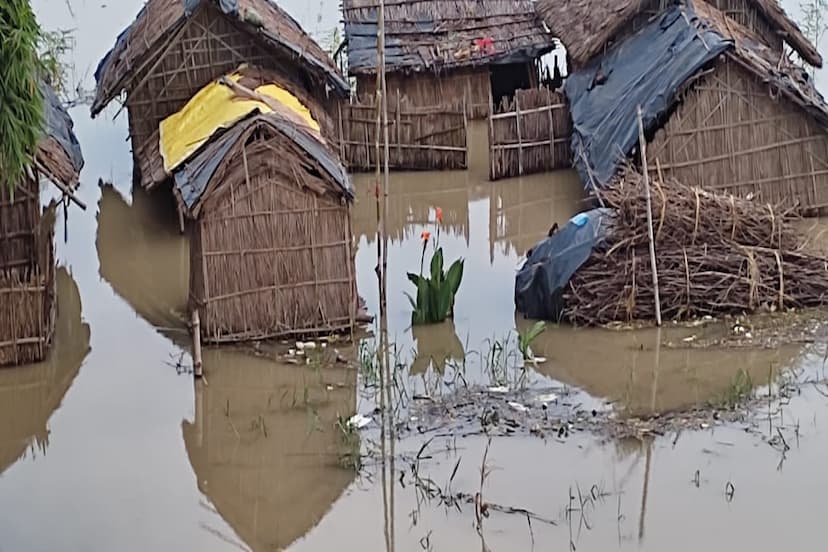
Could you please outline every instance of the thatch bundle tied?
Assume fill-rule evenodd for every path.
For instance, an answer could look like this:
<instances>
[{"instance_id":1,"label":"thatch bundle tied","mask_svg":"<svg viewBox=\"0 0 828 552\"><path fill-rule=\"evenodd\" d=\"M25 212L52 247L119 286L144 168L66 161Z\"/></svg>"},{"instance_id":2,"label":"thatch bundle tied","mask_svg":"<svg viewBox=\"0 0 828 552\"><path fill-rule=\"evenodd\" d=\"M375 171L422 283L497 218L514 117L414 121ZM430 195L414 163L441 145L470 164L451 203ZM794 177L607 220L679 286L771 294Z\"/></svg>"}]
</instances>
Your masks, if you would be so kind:
<instances>
[{"instance_id":1,"label":"thatch bundle tied","mask_svg":"<svg viewBox=\"0 0 828 552\"><path fill-rule=\"evenodd\" d=\"M828 259L808 254L801 249L804 241L790 222L790 215L771 206L708 193L672 180L655 186L652 197L654 230L662 314L664 319L684 319L702 316L821 306L828 297ZM653 318L655 313L653 280L648 247L646 199L641 175L628 170L619 181L601 194L604 203L613 209L612 229L602 245L572 278L565 293L567 317L574 323L588 325Z\"/></svg>"}]
</instances>

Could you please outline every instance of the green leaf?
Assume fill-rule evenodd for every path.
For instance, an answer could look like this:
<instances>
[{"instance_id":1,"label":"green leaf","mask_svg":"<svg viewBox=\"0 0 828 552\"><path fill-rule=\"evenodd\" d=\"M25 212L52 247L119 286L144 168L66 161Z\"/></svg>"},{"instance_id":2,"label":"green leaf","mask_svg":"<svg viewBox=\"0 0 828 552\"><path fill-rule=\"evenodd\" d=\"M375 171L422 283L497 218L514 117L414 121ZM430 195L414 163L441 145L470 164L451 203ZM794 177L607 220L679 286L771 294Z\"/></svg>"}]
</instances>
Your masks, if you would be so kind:
<instances>
[{"instance_id":1,"label":"green leaf","mask_svg":"<svg viewBox=\"0 0 828 552\"><path fill-rule=\"evenodd\" d=\"M464 266L464 261L461 259L454 262L451 266L446 277L446 281L453 294L456 295L462 281Z\"/></svg>"},{"instance_id":2,"label":"green leaf","mask_svg":"<svg viewBox=\"0 0 828 552\"><path fill-rule=\"evenodd\" d=\"M408 272L407 275L408 280L416 286L419 284L419 280L423 277L417 274Z\"/></svg>"},{"instance_id":3,"label":"green leaf","mask_svg":"<svg viewBox=\"0 0 828 552\"><path fill-rule=\"evenodd\" d=\"M432 281L439 285L443 280L443 255L442 248L438 248L435 252L432 257L430 269L431 269L431 277Z\"/></svg>"}]
</instances>

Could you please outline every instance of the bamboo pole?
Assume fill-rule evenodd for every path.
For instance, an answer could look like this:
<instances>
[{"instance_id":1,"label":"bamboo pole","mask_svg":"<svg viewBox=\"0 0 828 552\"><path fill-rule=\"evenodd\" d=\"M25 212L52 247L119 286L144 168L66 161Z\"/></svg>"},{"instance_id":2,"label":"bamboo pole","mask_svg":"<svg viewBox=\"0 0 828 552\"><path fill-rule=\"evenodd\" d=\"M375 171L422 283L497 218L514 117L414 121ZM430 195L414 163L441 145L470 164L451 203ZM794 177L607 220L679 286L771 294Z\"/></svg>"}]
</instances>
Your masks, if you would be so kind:
<instances>
[{"instance_id":1,"label":"bamboo pole","mask_svg":"<svg viewBox=\"0 0 828 552\"><path fill-rule=\"evenodd\" d=\"M518 144L518 158L519 176L522 176L524 172L523 167L523 148L521 132L521 114L518 94L516 91L515 96L516 120L516 129Z\"/></svg>"},{"instance_id":2,"label":"bamboo pole","mask_svg":"<svg viewBox=\"0 0 828 552\"><path fill-rule=\"evenodd\" d=\"M192 327L193 349L193 372L195 378L201 378L203 374L202 357L201 340L200 319L198 309L194 309L192 315Z\"/></svg>"},{"instance_id":3,"label":"bamboo pole","mask_svg":"<svg viewBox=\"0 0 828 552\"><path fill-rule=\"evenodd\" d=\"M647 165L646 148L646 141L644 131L642 111L639 104L637 111L640 150L647 208L647 216L649 247L653 277L653 281L655 301L655 309L656 323L660 327L662 323L660 300L660 292L659 288L654 235L653 226L652 206L650 188L649 174Z\"/></svg>"}]
</instances>

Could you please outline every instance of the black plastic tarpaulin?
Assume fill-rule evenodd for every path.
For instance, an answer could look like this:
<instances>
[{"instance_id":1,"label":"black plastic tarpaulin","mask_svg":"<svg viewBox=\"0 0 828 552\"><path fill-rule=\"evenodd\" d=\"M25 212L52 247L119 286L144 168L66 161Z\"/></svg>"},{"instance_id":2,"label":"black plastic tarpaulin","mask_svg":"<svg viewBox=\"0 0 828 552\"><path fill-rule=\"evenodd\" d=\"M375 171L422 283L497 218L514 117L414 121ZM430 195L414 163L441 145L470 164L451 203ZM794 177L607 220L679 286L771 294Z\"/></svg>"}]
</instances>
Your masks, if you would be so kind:
<instances>
[{"instance_id":1,"label":"black plastic tarpaulin","mask_svg":"<svg viewBox=\"0 0 828 552\"><path fill-rule=\"evenodd\" d=\"M515 302L517 310L527 318L560 321L564 311L563 290L577 270L582 266L607 234L610 223L609 209L595 209L574 216L562 229L543 240L534 247L516 276L515 287Z\"/></svg>"},{"instance_id":2,"label":"black plastic tarpaulin","mask_svg":"<svg viewBox=\"0 0 828 552\"><path fill-rule=\"evenodd\" d=\"M79 143L74 131L72 119L51 87L40 80L39 86L44 102L44 118L45 134L58 142L71 162L74 170L79 173L84 165L84 161Z\"/></svg>"},{"instance_id":3,"label":"black plastic tarpaulin","mask_svg":"<svg viewBox=\"0 0 828 552\"><path fill-rule=\"evenodd\" d=\"M695 13L691 5L672 7L634 35L622 41L584 68L569 75L565 87L573 122L572 147L574 162L582 180L588 188L593 184L604 187L614 175L620 161L630 154L638 139L637 107L641 105L645 129L649 129L673 107L678 90L688 79L734 44L709 28Z\"/></svg>"}]
</instances>

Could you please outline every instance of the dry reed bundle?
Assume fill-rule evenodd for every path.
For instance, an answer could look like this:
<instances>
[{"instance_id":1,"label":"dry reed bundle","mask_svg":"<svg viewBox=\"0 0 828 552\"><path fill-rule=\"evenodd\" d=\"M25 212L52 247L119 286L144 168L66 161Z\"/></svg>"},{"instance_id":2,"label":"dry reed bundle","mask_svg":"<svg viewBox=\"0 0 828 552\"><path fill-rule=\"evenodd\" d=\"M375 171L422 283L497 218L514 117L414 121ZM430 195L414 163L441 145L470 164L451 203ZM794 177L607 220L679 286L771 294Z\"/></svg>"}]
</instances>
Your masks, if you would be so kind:
<instances>
[{"instance_id":1,"label":"dry reed bundle","mask_svg":"<svg viewBox=\"0 0 828 552\"><path fill-rule=\"evenodd\" d=\"M702 316L779 310L821 306L828 298L828 259L803 253L801 247L804 242L789 222L789 215L770 206L708 193L675 181L655 185L653 204L659 286L663 319L679 320ZM574 324L592 325L654 318L655 296L648 246L645 194L640 182L643 177L627 169L619 181L601 194L604 203L614 211L608 237L573 277L564 293L566 315Z\"/></svg>"}]
</instances>

